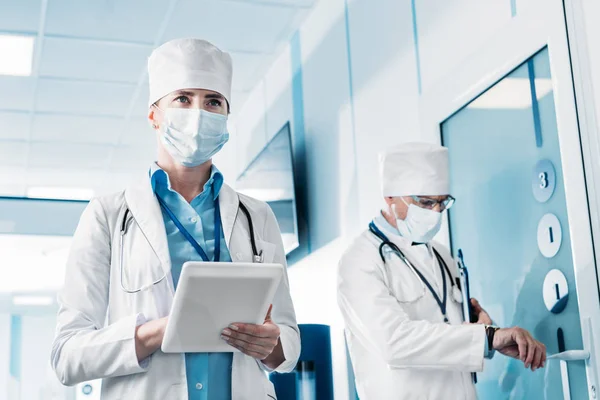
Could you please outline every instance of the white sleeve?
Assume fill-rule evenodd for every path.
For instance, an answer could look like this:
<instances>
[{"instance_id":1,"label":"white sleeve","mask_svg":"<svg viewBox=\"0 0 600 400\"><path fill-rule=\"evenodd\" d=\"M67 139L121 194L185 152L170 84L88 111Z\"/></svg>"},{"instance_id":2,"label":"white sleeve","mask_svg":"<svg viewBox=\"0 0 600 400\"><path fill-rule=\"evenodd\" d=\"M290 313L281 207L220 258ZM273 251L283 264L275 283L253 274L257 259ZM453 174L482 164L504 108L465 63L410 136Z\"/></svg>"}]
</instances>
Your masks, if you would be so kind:
<instances>
[{"instance_id":1,"label":"white sleeve","mask_svg":"<svg viewBox=\"0 0 600 400\"><path fill-rule=\"evenodd\" d=\"M274 370L277 372L291 372L296 366L300 353L301 346L299 329L297 325L295 312L290 292L286 256L280 230L274 214L270 207L267 206L264 231L263 236L266 241L276 244L275 254L273 262L284 265L284 273L274 298L271 316L273 321L280 328L280 339L285 357L285 361ZM260 363L264 369L270 371L264 364Z\"/></svg>"},{"instance_id":2,"label":"white sleeve","mask_svg":"<svg viewBox=\"0 0 600 400\"><path fill-rule=\"evenodd\" d=\"M443 323L433 323L423 320L411 320L402 306L390 292L385 283L376 249L368 242L361 242L362 238L355 242L355 247L345 254L340 262L338 272L338 303L344 318L347 329L366 347L377 353L392 368L410 368L455 370L472 372L481 371L483 367L483 350L485 338L485 330L483 325L450 325Z\"/></svg>"},{"instance_id":3,"label":"white sleeve","mask_svg":"<svg viewBox=\"0 0 600 400\"><path fill-rule=\"evenodd\" d=\"M99 200L92 200L83 213L73 239L66 269L64 286L58 297L59 307L56 332L51 353L51 364L60 382L66 385L72 385L89 380L133 374L146 371L137 360L135 348L135 331L137 326L145 322L144 315L138 314L124 318L108 326L104 327L108 303L111 256L111 240L105 211ZM147 361L141 364L147 367Z\"/></svg>"}]
</instances>

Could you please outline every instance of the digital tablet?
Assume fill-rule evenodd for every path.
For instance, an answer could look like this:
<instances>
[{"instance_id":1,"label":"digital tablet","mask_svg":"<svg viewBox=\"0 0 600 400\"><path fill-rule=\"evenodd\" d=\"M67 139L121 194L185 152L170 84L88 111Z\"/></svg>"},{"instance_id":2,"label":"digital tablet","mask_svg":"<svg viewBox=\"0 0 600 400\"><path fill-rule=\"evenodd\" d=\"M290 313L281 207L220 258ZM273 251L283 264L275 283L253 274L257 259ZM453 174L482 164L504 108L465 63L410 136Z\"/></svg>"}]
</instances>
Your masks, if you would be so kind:
<instances>
[{"instance_id":1,"label":"digital tablet","mask_svg":"<svg viewBox=\"0 0 600 400\"><path fill-rule=\"evenodd\" d=\"M238 352L221 338L221 332L232 323L242 323L263 324L264 320L283 274L283 266L278 264L209 262L186 262L183 266L182 271L173 301L161 348L166 353L199 352Z\"/></svg>"}]
</instances>

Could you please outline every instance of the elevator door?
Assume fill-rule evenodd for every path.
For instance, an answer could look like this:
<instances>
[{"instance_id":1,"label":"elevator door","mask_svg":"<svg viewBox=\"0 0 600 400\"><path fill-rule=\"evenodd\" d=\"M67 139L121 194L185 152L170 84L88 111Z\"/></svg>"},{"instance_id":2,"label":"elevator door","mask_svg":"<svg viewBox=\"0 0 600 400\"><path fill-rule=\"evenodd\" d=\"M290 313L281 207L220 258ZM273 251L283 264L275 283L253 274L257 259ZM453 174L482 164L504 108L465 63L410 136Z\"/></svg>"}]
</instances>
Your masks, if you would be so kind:
<instances>
[{"instance_id":1,"label":"elevator door","mask_svg":"<svg viewBox=\"0 0 600 400\"><path fill-rule=\"evenodd\" d=\"M449 216L450 236L454 254L461 248L471 277L471 294L481 302L498 326L518 325L528 330L546 345L549 353L583 348L580 318L576 291L563 177L553 87L548 52L547 47L536 54L463 108L443 122L441 127L443 144L450 148L451 190L457 201ZM544 369L533 372L526 370L521 362L497 354L493 360L486 362L485 371L479 375L477 390L481 399L564 399L564 390L574 399L587 399L586 369L583 361L564 363L549 360ZM578 135L577 131L560 133Z\"/></svg>"}]
</instances>

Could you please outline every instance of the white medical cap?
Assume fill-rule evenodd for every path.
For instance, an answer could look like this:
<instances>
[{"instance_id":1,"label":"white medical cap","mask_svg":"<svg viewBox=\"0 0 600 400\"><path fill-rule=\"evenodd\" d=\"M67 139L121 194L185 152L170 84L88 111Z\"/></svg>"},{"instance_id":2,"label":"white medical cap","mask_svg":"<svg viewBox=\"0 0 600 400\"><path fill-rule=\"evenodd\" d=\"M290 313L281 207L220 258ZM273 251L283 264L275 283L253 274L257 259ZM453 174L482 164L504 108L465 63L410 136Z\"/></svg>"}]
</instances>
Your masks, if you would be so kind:
<instances>
[{"instance_id":1,"label":"white medical cap","mask_svg":"<svg viewBox=\"0 0 600 400\"><path fill-rule=\"evenodd\" d=\"M414 195L431 196L446 195L450 194L448 149L444 147L427 143L407 143L388 150L380 154L379 158L382 183L382 193L384 197L398 197Z\"/></svg>"},{"instance_id":2,"label":"white medical cap","mask_svg":"<svg viewBox=\"0 0 600 400\"><path fill-rule=\"evenodd\" d=\"M150 56L148 62L149 88L149 106L175 90L189 89L201 89L215 91L223 96L231 106L232 66L231 56L205 40L188 38L172 40L155 49Z\"/></svg>"}]
</instances>

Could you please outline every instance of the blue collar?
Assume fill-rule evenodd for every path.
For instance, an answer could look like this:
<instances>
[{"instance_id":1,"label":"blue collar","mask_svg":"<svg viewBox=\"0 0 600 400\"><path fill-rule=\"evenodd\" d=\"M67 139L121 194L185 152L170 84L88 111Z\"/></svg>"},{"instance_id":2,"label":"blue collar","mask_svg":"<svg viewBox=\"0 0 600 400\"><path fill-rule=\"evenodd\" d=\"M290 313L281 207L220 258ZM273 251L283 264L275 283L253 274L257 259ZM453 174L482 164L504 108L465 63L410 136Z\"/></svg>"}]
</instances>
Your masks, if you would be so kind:
<instances>
[{"instance_id":1,"label":"blue collar","mask_svg":"<svg viewBox=\"0 0 600 400\"><path fill-rule=\"evenodd\" d=\"M398 230L388 222L382 214L380 211L375 218L374 217L373 221L379 229L383 233L388 237L401 237L399 234Z\"/></svg>"},{"instance_id":2,"label":"blue collar","mask_svg":"<svg viewBox=\"0 0 600 400\"><path fill-rule=\"evenodd\" d=\"M166 187L169 191L173 191L168 174L154 161L151 165L149 172L153 191L156 193L157 187ZM212 190L213 200L217 199L224 182L224 179L222 174L215 165L212 165L210 178L204 185L202 193L208 192Z\"/></svg>"},{"instance_id":3,"label":"blue collar","mask_svg":"<svg viewBox=\"0 0 600 400\"><path fill-rule=\"evenodd\" d=\"M420 245L424 243L416 243L412 242L400 235L398 229L391 225L380 212L373 220L373 222L378 229L385 237L390 238L394 241L395 240L405 244L408 246Z\"/></svg>"}]
</instances>

